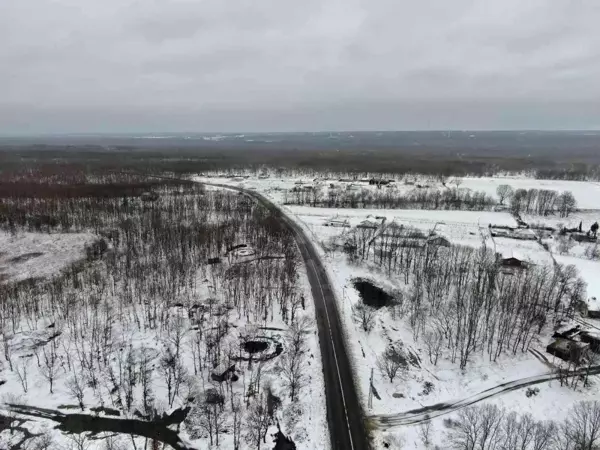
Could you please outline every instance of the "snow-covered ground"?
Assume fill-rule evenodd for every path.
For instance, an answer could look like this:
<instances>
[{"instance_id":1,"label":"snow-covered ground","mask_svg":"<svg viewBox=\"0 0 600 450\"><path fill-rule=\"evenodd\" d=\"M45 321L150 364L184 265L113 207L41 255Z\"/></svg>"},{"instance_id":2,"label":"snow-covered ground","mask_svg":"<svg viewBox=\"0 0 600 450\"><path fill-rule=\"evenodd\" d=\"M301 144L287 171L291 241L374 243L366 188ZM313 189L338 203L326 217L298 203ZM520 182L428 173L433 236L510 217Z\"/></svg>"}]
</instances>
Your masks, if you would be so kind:
<instances>
[{"instance_id":1,"label":"snow-covered ground","mask_svg":"<svg viewBox=\"0 0 600 450\"><path fill-rule=\"evenodd\" d=\"M530 178L518 177L483 177L479 178L463 178L460 187L485 192L491 196L496 197L496 190L499 185L509 185L514 189L541 189L554 190L560 192L567 191L571 191L575 197L579 208L584 209L600 209L600 183L596 182L575 181L563 180L539 180Z\"/></svg>"},{"instance_id":2,"label":"snow-covered ground","mask_svg":"<svg viewBox=\"0 0 600 450\"><path fill-rule=\"evenodd\" d=\"M65 366L69 357L65 352L69 353L73 364L76 360L67 328L52 324L48 320L38 323L36 329L19 331L9 338L10 355L16 370L9 370L0 363L0 403L15 403L68 412L80 412L69 387L70 378ZM294 440L299 448L329 449L329 433L326 419L325 392L313 303L307 300L305 309L297 313L300 319L307 318L309 326L306 330L306 351L309 356L306 369L306 380L295 403L284 400L282 409L278 414L282 431ZM125 329L116 324L114 335L117 348L113 348L109 353L119 354L123 364L124 350L131 346L137 354L144 352L148 354L152 365L157 367L166 347L165 339L151 330L146 331ZM271 337L282 343L287 326L276 314L264 330L259 326L249 326L244 318L238 319L231 316L229 322L232 332L225 339L224 346L240 347L239 337L245 333ZM59 349L61 370L57 372L53 393L49 393L47 380L38 370L34 370L35 362L34 353L41 357L38 349L54 339L57 334L61 334L61 345ZM182 390L193 396L212 388L217 391L223 387L210 380L210 369L194 376L194 356L186 351L183 355L183 362L191 379ZM48 434L55 444L70 448L70 438L54 428L56 424L51 421L37 420L27 422L26 427L32 434ZM278 358L260 364L262 380L283 397L285 392L277 366ZM248 381L255 377L259 363L240 362L236 365L238 374L245 379L243 386L238 383L232 385L233 392L241 398L245 395ZM168 390L163 377L154 377L152 381L153 394L157 400L159 408L169 410L166 400ZM192 327L187 308L172 308L171 314L179 319L185 340L191 339ZM196 292L199 298L215 295L206 278L200 277ZM305 268L299 268L299 281L302 294L310 299L311 293ZM223 432L219 448L233 448L232 432ZM83 400L87 408L98 404L98 400L90 392L86 392ZM100 439L95 442L86 440L88 450L105 449L105 442ZM196 448L201 448L206 439L193 440L182 431L183 439ZM22 373L25 367L28 390L24 392L18 372ZM278 430L274 423L269 429L267 440L270 446L270 436ZM0 436L0 450L7 441L11 436ZM137 448L144 448L144 439L136 439Z\"/></svg>"},{"instance_id":3,"label":"snow-covered ground","mask_svg":"<svg viewBox=\"0 0 600 450\"><path fill-rule=\"evenodd\" d=\"M574 256L558 254L554 256L557 262L566 265L574 265L583 279L584 279L587 284L587 291L588 297L595 297L600 300L600 261L596 261Z\"/></svg>"},{"instance_id":4,"label":"snow-covered ground","mask_svg":"<svg viewBox=\"0 0 600 450\"><path fill-rule=\"evenodd\" d=\"M594 222L600 222L600 210L596 209L597 210L583 211L576 211L563 218L558 215L542 216L529 215L525 214L521 216L523 220L532 226L540 225L559 229L563 227L570 229L579 227L580 223L581 223L583 231L587 231Z\"/></svg>"},{"instance_id":5,"label":"snow-covered ground","mask_svg":"<svg viewBox=\"0 0 600 450\"><path fill-rule=\"evenodd\" d=\"M479 247L484 242L506 257L516 256L535 264L552 266L555 257L557 262L577 265L590 290L596 289L600 271L600 263L555 254L552 247L547 251L536 240L526 241L491 236L487 225L516 227L516 220L507 212L493 212L359 209L331 209L289 205L281 207L308 231L321 251L324 263L336 288L339 308L357 381L358 391L368 416L399 413L441 402L452 402L472 396L503 383L550 373L556 363L550 355L550 361L532 353L503 354L495 363L483 356L476 356L464 372L443 358L436 365L430 364L421 339L416 339L405 320L380 311L377 315L375 329L366 334L352 318L351 306L361 301L352 281L359 277L366 278L388 291L401 291L405 287L399 277L393 278L371 264L350 264L340 252L324 251L327 243L335 240L342 241L349 229L324 226L332 218L346 219L353 228L365 219L386 218L380 230L393 221L443 236L455 244ZM592 387L578 390L560 386L558 380L537 384L539 394L526 398L524 387L486 400L499 403L511 410L531 413L536 419L548 419L550 410L555 421L563 419L570 406L578 401L597 398L600 393L600 377L594 377ZM459 187L484 191L495 198L498 185L509 184L515 189L549 189L574 192L580 209L600 211L600 183L542 180L514 177L497 178L465 178ZM411 365L405 376L399 377L392 383L382 377L377 367L377 358L390 342L402 341L405 347L418 356L419 364ZM209 182L230 183L259 191L276 202L283 203L282 190L292 188L298 180L260 179L229 180L224 178L200 178ZM383 442L402 441L407 449L422 449L423 445L417 436L417 426L407 426L386 430L380 429L375 432L376 448L383 448ZM589 227L597 214L593 211L575 212L559 222L568 225L582 221ZM443 416L432 421L435 431L434 444L445 449ZM531 348L543 355L551 337L551 330L534 341ZM368 402L371 373L380 399L374 398L371 407ZM557 224L559 220L553 217L546 222ZM399 184L399 189L410 188ZM525 217L530 222L535 217Z\"/></svg>"},{"instance_id":6,"label":"snow-covered ground","mask_svg":"<svg viewBox=\"0 0 600 450\"><path fill-rule=\"evenodd\" d=\"M251 273L281 264L280 254L268 254L263 261L255 257L256 246L249 245L234 251L211 255L220 257L220 264L207 265L195 256L195 267L178 296L140 290L164 276L164 271L154 269L141 279L127 276L121 266L111 266L107 257L81 267L78 272L59 272L67 265L85 257L85 245L96 240L93 234L0 233L0 272L6 282L39 277L46 278L21 295L28 315L2 317L2 356L0 360L0 415L12 414L2 406L6 403L22 404L70 413L82 412L72 391L77 377L83 393L84 414L93 414L90 409L101 405L120 410L121 416L131 418L135 410L149 413L142 405L142 360L148 359L151 404L155 412L167 414L197 399L195 405L202 405L209 390L225 395L227 415L221 419L220 449L234 448L231 413L234 398L241 403L243 434L254 427L245 400L252 398L264 400L268 384L282 403L275 413L282 432L302 448L326 449L330 448L325 403L325 393L314 308L305 268L299 264L293 286L294 295L306 297L302 307L296 305L296 320L306 324L301 333L305 338L305 345L301 388L292 402L280 362L287 351L291 318L283 320L283 306L272 284L258 286L258 276L253 276L253 289L260 289L260 299L268 298L272 305L270 317L250 313L258 302L254 295L236 291L250 306L247 313L234 312L225 277L227 270L246 266ZM181 362L182 386L169 405L165 359L171 354L176 336L181 338ZM55 428L57 423L37 418L23 425L30 433L47 433L56 450L75 448L69 436ZM219 361L224 364L234 362L237 381L219 383L213 379L213 356L208 356L212 340L219 345ZM237 359L249 338L263 338L272 345L249 361ZM184 423L180 436L194 448L209 448L207 431L194 437ZM11 448L20 438L19 433L0 428L0 449ZM117 436L124 448L145 448L150 442L140 438ZM150 238L137 240L136 262L147 261ZM98 450L107 448L106 435L98 435L94 441L88 436L83 449ZM49 281L68 276L76 278L77 284L57 283L63 289L53 288ZM99 323L104 319L102 344L92 350L93 336L99 336ZM281 345L280 353L259 363L258 355L277 349L276 343ZM274 421L269 428L263 448L272 447L271 435L278 430ZM52 393L46 367L49 360L55 360ZM133 405L124 406L126 386L132 386ZM128 384L125 380L125 365L133 368L135 381ZM161 326L150 325L149 319L159 309ZM143 297L130 302L121 301L132 292ZM243 439L241 449L257 447ZM168 267L166 257L160 255L156 260ZM82 367L89 350L89 366ZM38 286L46 288L41 294L34 291ZM194 316L203 310L202 319ZM8 303L3 301L3 314ZM210 220L219 221L218 214Z\"/></svg>"},{"instance_id":7,"label":"snow-covered ground","mask_svg":"<svg viewBox=\"0 0 600 450\"><path fill-rule=\"evenodd\" d=\"M0 280L4 279L19 280L30 278L47 277L57 272L62 268L84 256L84 246L94 241L95 235L88 233L55 233L51 234L41 233L20 232L15 235L0 231Z\"/></svg>"}]
</instances>

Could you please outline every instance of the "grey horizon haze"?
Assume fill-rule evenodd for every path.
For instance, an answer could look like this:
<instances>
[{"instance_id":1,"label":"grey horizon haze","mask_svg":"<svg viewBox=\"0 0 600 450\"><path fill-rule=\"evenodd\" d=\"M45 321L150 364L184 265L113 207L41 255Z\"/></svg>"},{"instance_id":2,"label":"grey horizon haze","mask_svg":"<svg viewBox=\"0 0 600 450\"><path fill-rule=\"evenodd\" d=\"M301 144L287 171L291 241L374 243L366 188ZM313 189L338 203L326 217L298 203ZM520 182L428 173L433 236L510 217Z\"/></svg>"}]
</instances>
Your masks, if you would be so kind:
<instances>
[{"instance_id":1,"label":"grey horizon haze","mask_svg":"<svg viewBox=\"0 0 600 450\"><path fill-rule=\"evenodd\" d=\"M0 134L214 131L230 132L244 131L507 129L600 129L600 2L596 0L455 0L451 1L361 0L5 0L0 2Z\"/></svg>"}]
</instances>

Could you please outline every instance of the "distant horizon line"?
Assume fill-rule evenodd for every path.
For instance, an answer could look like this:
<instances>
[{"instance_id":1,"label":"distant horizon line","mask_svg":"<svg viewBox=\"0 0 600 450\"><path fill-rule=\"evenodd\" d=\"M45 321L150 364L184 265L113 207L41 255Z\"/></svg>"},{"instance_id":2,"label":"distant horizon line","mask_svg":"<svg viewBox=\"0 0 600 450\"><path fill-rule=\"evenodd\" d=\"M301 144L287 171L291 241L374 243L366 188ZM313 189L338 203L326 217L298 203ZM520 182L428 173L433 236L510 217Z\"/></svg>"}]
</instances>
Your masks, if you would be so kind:
<instances>
[{"instance_id":1,"label":"distant horizon line","mask_svg":"<svg viewBox=\"0 0 600 450\"><path fill-rule=\"evenodd\" d=\"M210 136L228 136L259 135L324 134L379 133L383 134L398 133L583 133L600 134L600 128L578 129L494 129L453 129L407 129L385 130L363 130L359 129L339 130L304 131L300 130L292 131L119 131L111 132L107 131L97 132L92 131L82 132L51 132L29 133L6 133L0 132L0 138L32 138L73 137L131 137L152 138L153 136L158 138L185 135Z\"/></svg>"}]
</instances>

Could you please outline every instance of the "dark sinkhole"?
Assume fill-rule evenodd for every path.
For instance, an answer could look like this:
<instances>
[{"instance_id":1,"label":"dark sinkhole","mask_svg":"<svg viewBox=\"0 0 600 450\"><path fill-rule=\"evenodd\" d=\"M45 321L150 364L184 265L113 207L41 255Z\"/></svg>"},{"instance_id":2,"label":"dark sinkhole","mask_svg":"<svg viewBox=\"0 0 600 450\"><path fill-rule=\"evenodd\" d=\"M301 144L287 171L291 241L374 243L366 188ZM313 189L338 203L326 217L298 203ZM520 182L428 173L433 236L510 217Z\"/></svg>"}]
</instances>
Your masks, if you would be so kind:
<instances>
[{"instance_id":1,"label":"dark sinkhole","mask_svg":"<svg viewBox=\"0 0 600 450\"><path fill-rule=\"evenodd\" d=\"M243 345L245 351L252 354L262 352L266 350L269 346L268 342L262 341L246 341Z\"/></svg>"},{"instance_id":2,"label":"dark sinkhole","mask_svg":"<svg viewBox=\"0 0 600 450\"><path fill-rule=\"evenodd\" d=\"M362 300L366 305L377 308L380 308L391 304L394 298L385 291L367 280L361 279L357 279L353 281L354 288L360 293Z\"/></svg>"}]
</instances>

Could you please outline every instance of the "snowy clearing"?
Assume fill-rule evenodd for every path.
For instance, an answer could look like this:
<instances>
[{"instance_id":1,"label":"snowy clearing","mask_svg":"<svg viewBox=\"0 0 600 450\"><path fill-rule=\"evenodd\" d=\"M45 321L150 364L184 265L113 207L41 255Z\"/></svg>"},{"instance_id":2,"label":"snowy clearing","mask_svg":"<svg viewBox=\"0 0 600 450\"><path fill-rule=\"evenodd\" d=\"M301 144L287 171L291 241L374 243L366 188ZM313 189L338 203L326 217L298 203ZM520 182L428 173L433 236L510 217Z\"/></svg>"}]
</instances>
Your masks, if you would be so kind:
<instances>
[{"instance_id":1,"label":"snowy clearing","mask_svg":"<svg viewBox=\"0 0 600 450\"><path fill-rule=\"evenodd\" d=\"M95 240L95 235L88 233L61 233L51 234L41 233L19 232L15 235L0 230L0 279L21 280L29 278L38 278L50 276L69 264L85 256L84 247Z\"/></svg>"}]
</instances>

